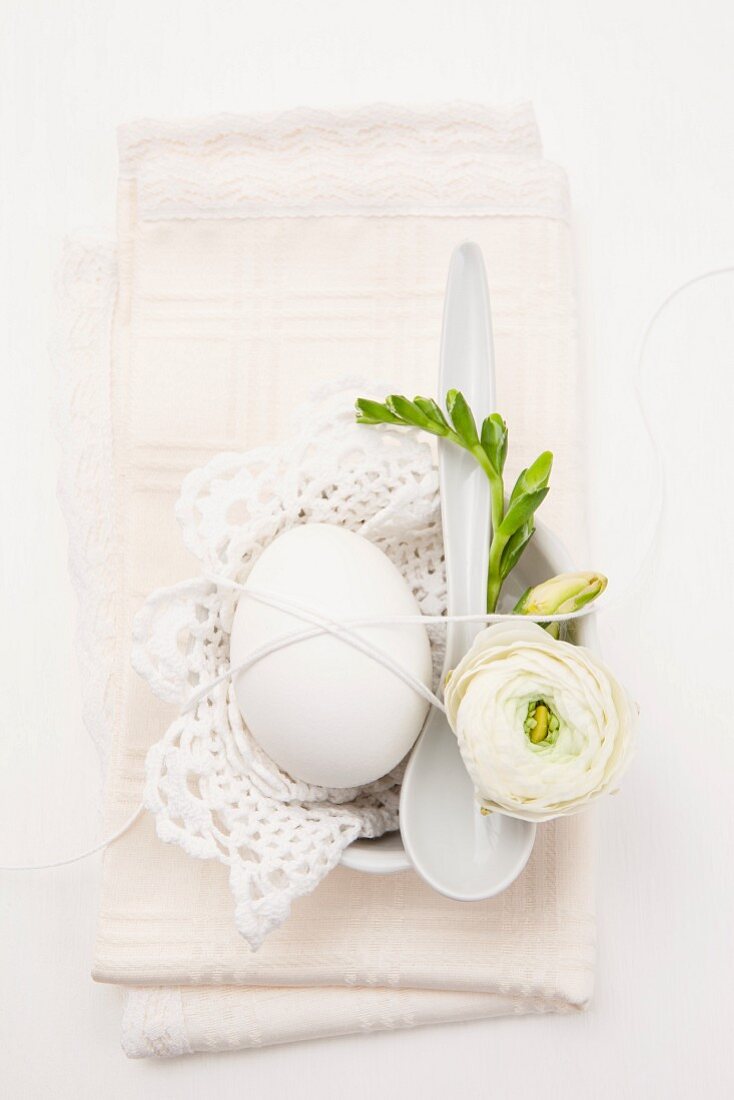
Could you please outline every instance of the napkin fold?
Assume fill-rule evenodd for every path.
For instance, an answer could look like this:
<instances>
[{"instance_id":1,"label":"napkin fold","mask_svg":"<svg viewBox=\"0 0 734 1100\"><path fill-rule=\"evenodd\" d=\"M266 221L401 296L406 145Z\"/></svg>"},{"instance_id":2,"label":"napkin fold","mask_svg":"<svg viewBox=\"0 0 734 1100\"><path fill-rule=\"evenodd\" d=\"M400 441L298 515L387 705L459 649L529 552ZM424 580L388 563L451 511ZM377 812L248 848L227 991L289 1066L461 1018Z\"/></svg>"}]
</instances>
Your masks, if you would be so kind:
<instances>
[{"instance_id":1,"label":"napkin fold","mask_svg":"<svg viewBox=\"0 0 734 1100\"><path fill-rule=\"evenodd\" d=\"M74 436L74 415L98 431L79 431L69 445L75 507L67 502L82 608L94 605L81 646L95 645L98 675L91 707L98 730L110 729L106 829L118 829L142 798L145 752L171 721L172 710L154 698L129 668L131 618L148 590L186 578L198 568L181 544L173 512L183 474L220 451L247 449L279 438L299 403L321 383L346 375L388 378L397 391L435 393L443 293L450 252L462 238L477 240L485 254L492 300L500 409L510 424L512 462L523 463L547 446L555 451L553 487L542 516L578 553L583 539L581 429L567 188L563 171L543 160L532 109L457 105L422 110L382 107L339 113L310 111L165 125L146 122L121 128L117 261L104 246L71 244L64 268L63 362L67 400L66 438ZM157 840L151 820L143 816L105 855L93 976L127 988L122 1044L133 1057L228 1049L355 1032L523 1012L572 1011L587 1004L593 984L594 930L590 819L585 815L541 826L528 868L506 893L488 902L464 905L433 894L413 873L379 878L337 868L314 894L296 903L291 919L254 954L234 929L225 867L196 861ZM95 515L105 533L104 563L94 541Z\"/></svg>"}]
</instances>

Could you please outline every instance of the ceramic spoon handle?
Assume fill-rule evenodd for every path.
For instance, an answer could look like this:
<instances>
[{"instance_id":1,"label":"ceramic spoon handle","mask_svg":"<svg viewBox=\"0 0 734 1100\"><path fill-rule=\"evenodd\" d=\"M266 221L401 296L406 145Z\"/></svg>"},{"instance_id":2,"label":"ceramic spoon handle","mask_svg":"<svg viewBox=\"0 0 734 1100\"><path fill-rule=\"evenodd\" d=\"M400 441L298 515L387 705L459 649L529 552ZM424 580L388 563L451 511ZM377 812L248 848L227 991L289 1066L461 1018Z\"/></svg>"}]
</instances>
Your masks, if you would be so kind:
<instances>
[{"instance_id":1,"label":"ceramic spoon handle","mask_svg":"<svg viewBox=\"0 0 734 1100\"><path fill-rule=\"evenodd\" d=\"M404 847L417 872L436 890L455 900L470 901L490 897L506 887L522 871L533 844L535 826L496 814L483 816L478 813L472 783L445 715L434 707L413 750L403 780L400 805L400 821ZM480 423L494 405L494 379L488 294L482 254L476 244L462 244L452 255L445 304L440 374L441 398L449 388L460 389ZM472 458L450 443L440 450L441 502L448 588L448 609L455 614L482 613L486 606L486 575L490 520L490 496L487 478ZM445 669L453 668L469 647L481 624L448 624Z\"/></svg>"},{"instance_id":2,"label":"ceramic spoon handle","mask_svg":"<svg viewBox=\"0 0 734 1100\"><path fill-rule=\"evenodd\" d=\"M476 244L466 242L455 248L450 265L444 311L439 381L440 399L444 400L448 389L460 389L474 413L479 431L483 419L493 411L495 399L493 347L487 281L482 252ZM448 441L439 440L439 465L441 508L447 580L447 609L449 614L461 615L484 611L486 605L487 567L490 532L490 493L487 478L472 456ZM481 625L472 623L451 623L447 625L445 671L453 668L469 647Z\"/></svg>"}]
</instances>

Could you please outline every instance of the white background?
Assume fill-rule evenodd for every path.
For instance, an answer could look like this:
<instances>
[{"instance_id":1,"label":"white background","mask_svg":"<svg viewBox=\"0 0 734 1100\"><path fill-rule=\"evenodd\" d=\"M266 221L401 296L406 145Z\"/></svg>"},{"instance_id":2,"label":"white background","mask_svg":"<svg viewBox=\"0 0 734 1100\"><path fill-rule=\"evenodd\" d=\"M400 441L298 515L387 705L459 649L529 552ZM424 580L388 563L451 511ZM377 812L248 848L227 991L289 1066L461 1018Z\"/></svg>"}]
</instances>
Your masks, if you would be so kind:
<instances>
[{"instance_id":1,"label":"white background","mask_svg":"<svg viewBox=\"0 0 734 1100\"><path fill-rule=\"evenodd\" d=\"M650 463L632 397L635 348L642 326L665 293L696 272L734 261L733 10L728 0L555 0L315 0L119 0L0 0L0 542L3 658L0 691L0 863L64 856L91 843L98 831L99 779L95 754L82 729L74 645L74 603L67 575L65 531L55 498L57 451L50 430L52 375L47 352L53 271L63 234L87 226L113 231L116 168L115 125L122 120L308 105L333 107L373 101L534 100L548 156L565 165L571 179L588 395L591 466L589 504L596 564L623 590L640 554ZM486 1096L511 1098L730 1097L734 1092L731 1044L734 733L731 654L734 276L698 285L662 318L652 341L643 389L669 474L667 503L653 567L628 601L599 620L607 659L629 683L643 707L639 754L622 793L599 811L599 963L596 1001L586 1017L520 1019L345 1039L159 1064L127 1062L119 1050L119 994L89 981L100 857L53 873L0 875L0 1089L7 1097L249 1097Z\"/></svg>"}]
</instances>

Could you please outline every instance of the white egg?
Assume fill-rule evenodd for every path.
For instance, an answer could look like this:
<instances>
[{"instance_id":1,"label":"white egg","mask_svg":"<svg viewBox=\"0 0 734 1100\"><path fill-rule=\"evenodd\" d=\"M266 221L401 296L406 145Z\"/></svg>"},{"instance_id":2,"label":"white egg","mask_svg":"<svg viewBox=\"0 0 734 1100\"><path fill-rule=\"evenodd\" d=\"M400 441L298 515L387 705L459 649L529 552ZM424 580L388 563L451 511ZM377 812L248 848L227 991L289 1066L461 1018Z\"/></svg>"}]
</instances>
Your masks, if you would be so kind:
<instances>
[{"instance_id":1,"label":"white egg","mask_svg":"<svg viewBox=\"0 0 734 1100\"><path fill-rule=\"evenodd\" d=\"M319 786L344 787L363 785L385 775L408 753L422 727L428 703L392 672L346 642L329 634L322 634L271 653L234 678L235 695L244 720L257 742L291 776ZM363 537L339 527L313 523L290 529L267 546L248 577L247 586L298 602L333 619L348 620L382 616L416 615L420 608L399 571L382 551ZM313 627L289 613L269 607L242 593L235 611L229 657L234 668L250 655L284 635ZM431 680L430 642L423 624L366 625L355 630L362 638L386 653L427 686Z\"/></svg>"}]
</instances>

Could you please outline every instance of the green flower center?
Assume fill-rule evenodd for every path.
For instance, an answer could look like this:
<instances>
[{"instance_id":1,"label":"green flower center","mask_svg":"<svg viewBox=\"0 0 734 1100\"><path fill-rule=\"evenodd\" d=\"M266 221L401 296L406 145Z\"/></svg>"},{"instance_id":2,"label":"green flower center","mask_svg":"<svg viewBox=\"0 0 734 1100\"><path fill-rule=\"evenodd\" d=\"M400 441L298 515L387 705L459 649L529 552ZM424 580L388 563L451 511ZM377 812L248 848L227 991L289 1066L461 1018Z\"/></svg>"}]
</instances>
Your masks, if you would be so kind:
<instances>
[{"instance_id":1,"label":"green flower center","mask_svg":"<svg viewBox=\"0 0 734 1100\"><path fill-rule=\"evenodd\" d=\"M532 744L539 744L545 742L553 743L556 739L560 725L560 721L558 717L545 700L541 699L529 702L527 716L524 721L524 730Z\"/></svg>"}]
</instances>

